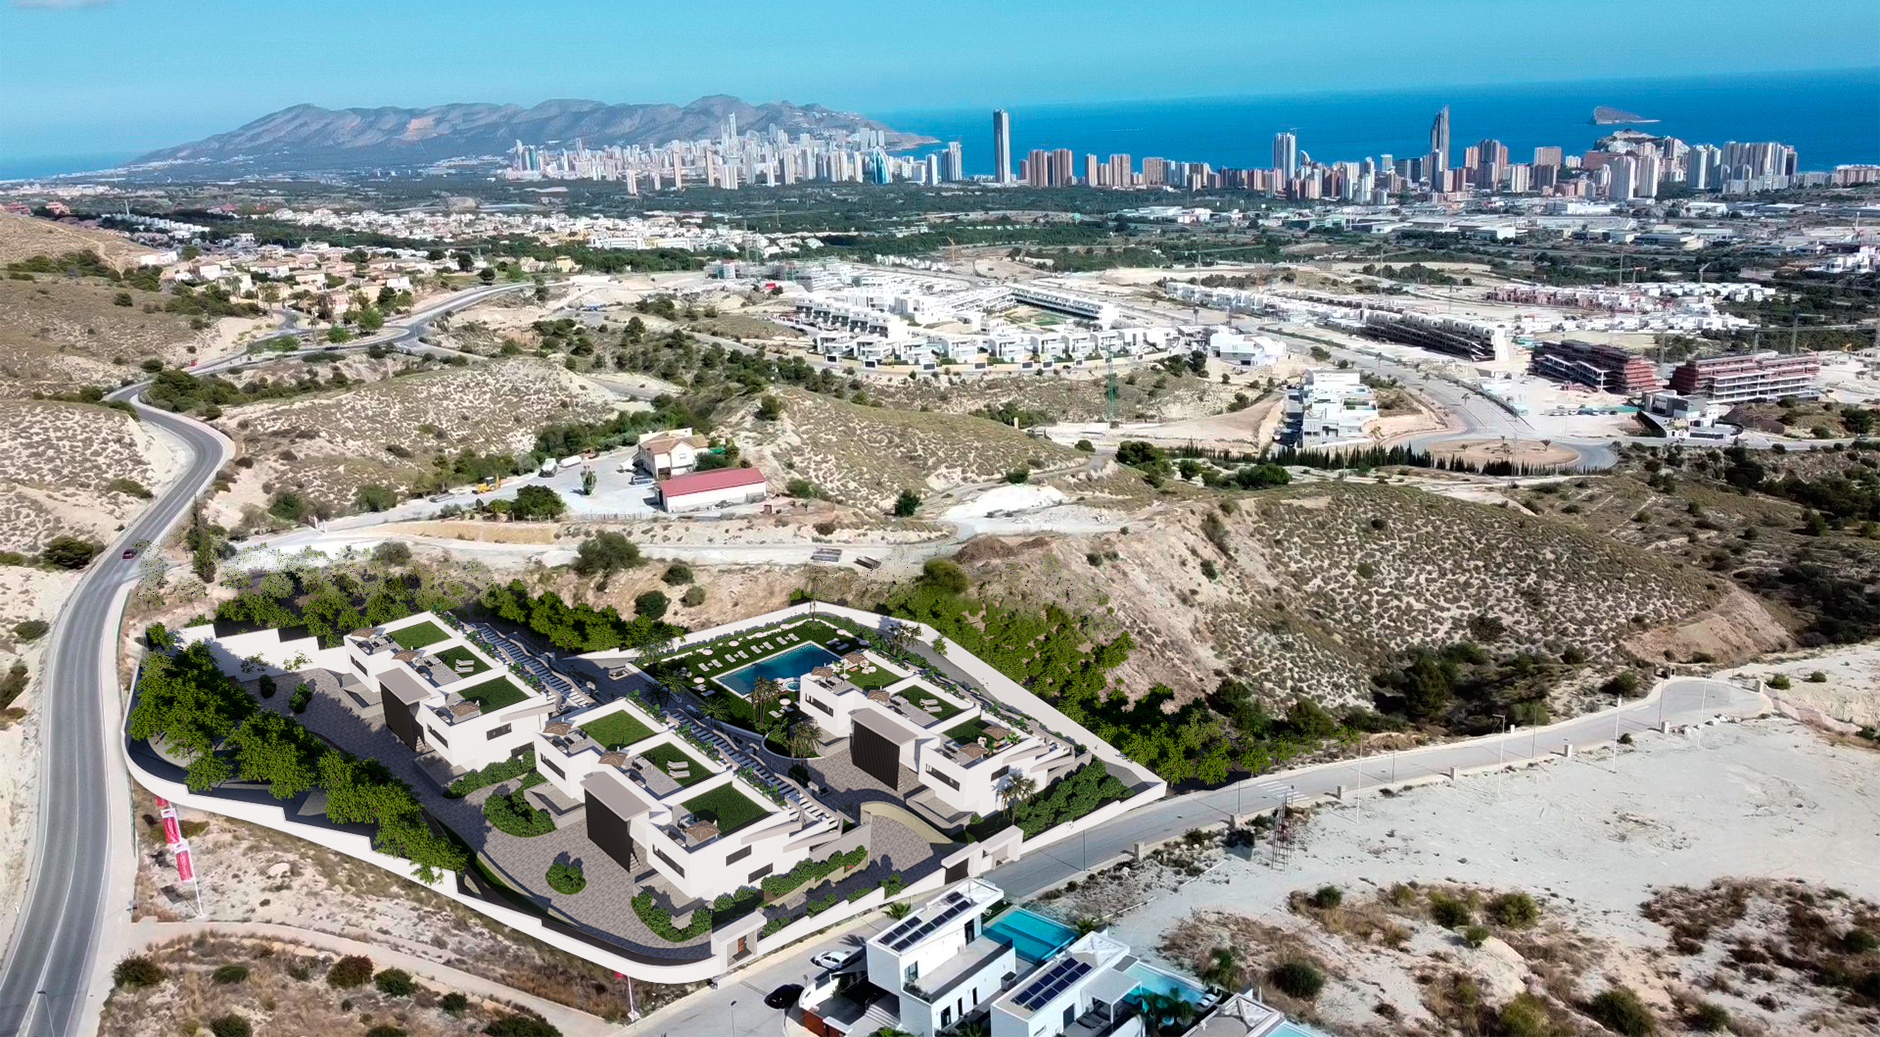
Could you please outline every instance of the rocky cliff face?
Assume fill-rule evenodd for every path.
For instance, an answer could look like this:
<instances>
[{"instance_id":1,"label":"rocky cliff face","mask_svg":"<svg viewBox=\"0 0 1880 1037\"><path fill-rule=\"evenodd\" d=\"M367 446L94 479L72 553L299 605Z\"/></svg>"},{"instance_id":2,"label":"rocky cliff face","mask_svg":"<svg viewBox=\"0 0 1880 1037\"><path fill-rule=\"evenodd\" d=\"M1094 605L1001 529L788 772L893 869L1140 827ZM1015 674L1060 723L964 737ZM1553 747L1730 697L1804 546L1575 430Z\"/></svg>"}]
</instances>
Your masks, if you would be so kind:
<instances>
[{"instance_id":1,"label":"rocky cliff face","mask_svg":"<svg viewBox=\"0 0 1880 1037\"><path fill-rule=\"evenodd\" d=\"M578 138L595 147L615 144L648 146L717 136L734 114L740 131L780 128L789 133L837 130L887 129L891 147L910 147L927 139L900 133L862 115L782 102L753 105L727 95L712 95L681 106L669 104L614 104L578 99L545 101L532 107L478 103L447 104L418 109L397 107L330 109L302 104L259 118L235 130L144 155L135 162L234 167L255 172L425 164L447 159L501 155L518 140L531 144L572 143Z\"/></svg>"}]
</instances>

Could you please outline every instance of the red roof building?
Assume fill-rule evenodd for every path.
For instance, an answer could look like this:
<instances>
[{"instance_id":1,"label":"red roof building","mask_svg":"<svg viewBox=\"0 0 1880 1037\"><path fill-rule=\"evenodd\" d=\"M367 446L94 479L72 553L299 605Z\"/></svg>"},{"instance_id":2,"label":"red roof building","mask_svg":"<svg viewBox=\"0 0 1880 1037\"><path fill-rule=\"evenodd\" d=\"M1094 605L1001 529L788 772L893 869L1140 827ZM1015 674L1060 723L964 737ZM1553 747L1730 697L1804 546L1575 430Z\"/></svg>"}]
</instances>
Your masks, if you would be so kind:
<instances>
[{"instance_id":1,"label":"red roof building","mask_svg":"<svg viewBox=\"0 0 1880 1037\"><path fill-rule=\"evenodd\" d=\"M669 511L680 511L761 501L769 495L765 477L757 468L722 468L669 478L657 484L662 505Z\"/></svg>"}]
</instances>

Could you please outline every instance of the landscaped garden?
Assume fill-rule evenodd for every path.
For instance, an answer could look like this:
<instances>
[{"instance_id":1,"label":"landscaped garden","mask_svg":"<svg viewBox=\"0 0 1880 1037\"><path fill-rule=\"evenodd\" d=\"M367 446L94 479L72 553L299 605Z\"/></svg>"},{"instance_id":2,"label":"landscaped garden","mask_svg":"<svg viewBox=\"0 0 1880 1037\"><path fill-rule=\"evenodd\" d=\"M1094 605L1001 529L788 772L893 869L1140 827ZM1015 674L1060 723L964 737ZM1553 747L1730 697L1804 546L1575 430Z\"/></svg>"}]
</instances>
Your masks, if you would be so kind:
<instances>
[{"instance_id":1,"label":"landscaped garden","mask_svg":"<svg viewBox=\"0 0 1880 1037\"><path fill-rule=\"evenodd\" d=\"M813 618L786 626L730 635L726 638L704 644L685 653L659 662L657 667L663 672L688 668L692 674L709 678L740 668L794 646L811 642L840 655L840 650L831 647L831 642L845 643L853 648L858 639L855 635ZM779 641L779 635L795 635L793 639ZM756 647L766 643L772 646L767 650ZM745 658L732 658L741 652L745 654Z\"/></svg>"},{"instance_id":2,"label":"landscaped garden","mask_svg":"<svg viewBox=\"0 0 1880 1037\"><path fill-rule=\"evenodd\" d=\"M989 724L984 716L979 716L947 730L945 735L961 743L973 743L986 734Z\"/></svg>"},{"instance_id":3,"label":"landscaped garden","mask_svg":"<svg viewBox=\"0 0 1880 1037\"><path fill-rule=\"evenodd\" d=\"M736 788L734 783L728 783L681 804L684 810L702 819L712 821L717 825L721 836L730 834L767 815L768 811Z\"/></svg>"},{"instance_id":4,"label":"landscaped garden","mask_svg":"<svg viewBox=\"0 0 1880 1037\"><path fill-rule=\"evenodd\" d=\"M579 728L607 750L616 750L653 736L654 731L624 711L620 711L596 719L578 722Z\"/></svg>"},{"instance_id":5,"label":"landscaped garden","mask_svg":"<svg viewBox=\"0 0 1880 1037\"><path fill-rule=\"evenodd\" d=\"M689 787L712 773L696 759L669 743L662 743L649 748L640 755L661 773L665 775L682 787ZM674 774L669 765L675 763L686 764L685 774Z\"/></svg>"},{"instance_id":6,"label":"landscaped garden","mask_svg":"<svg viewBox=\"0 0 1880 1037\"><path fill-rule=\"evenodd\" d=\"M905 703L917 713L924 713L939 721L946 721L963 712L963 708L921 684L916 684L894 693L894 697ZM923 708L929 704L933 705L932 709Z\"/></svg>"},{"instance_id":7,"label":"landscaped garden","mask_svg":"<svg viewBox=\"0 0 1880 1037\"><path fill-rule=\"evenodd\" d=\"M436 657L444 663L449 672L459 673L461 664L466 663L470 664L471 668L461 670L462 676L469 676L487 671L490 667L466 647L458 645L436 653Z\"/></svg>"},{"instance_id":8,"label":"landscaped garden","mask_svg":"<svg viewBox=\"0 0 1880 1037\"><path fill-rule=\"evenodd\" d=\"M389 631L387 635L404 649L418 649L447 639L450 635L436 624L428 621Z\"/></svg>"},{"instance_id":9,"label":"landscaped garden","mask_svg":"<svg viewBox=\"0 0 1880 1037\"><path fill-rule=\"evenodd\" d=\"M907 675L878 662L872 664L848 669L841 674L842 678L864 690L873 690L886 687L904 679Z\"/></svg>"},{"instance_id":10,"label":"landscaped garden","mask_svg":"<svg viewBox=\"0 0 1880 1037\"><path fill-rule=\"evenodd\" d=\"M460 690L452 688L452 692L460 695L466 700L475 702L482 713L491 713L522 701L527 697L526 693L507 677L498 677L475 686Z\"/></svg>"},{"instance_id":11,"label":"landscaped garden","mask_svg":"<svg viewBox=\"0 0 1880 1037\"><path fill-rule=\"evenodd\" d=\"M511 793L496 793L489 796L483 804L484 817L498 830L520 837L531 837L547 834L556 830L554 821L547 811L535 807L529 803L522 787Z\"/></svg>"}]
</instances>

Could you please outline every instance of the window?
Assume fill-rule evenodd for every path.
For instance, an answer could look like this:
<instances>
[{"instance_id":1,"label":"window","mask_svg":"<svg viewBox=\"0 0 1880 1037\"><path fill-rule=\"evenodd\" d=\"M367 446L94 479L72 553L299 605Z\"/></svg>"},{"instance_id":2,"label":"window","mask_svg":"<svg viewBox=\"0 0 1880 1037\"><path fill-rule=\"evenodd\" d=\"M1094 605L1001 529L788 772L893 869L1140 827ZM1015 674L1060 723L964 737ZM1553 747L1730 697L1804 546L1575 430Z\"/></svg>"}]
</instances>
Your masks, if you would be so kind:
<instances>
[{"instance_id":1,"label":"window","mask_svg":"<svg viewBox=\"0 0 1880 1037\"><path fill-rule=\"evenodd\" d=\"M486 740L494 740L510 733L512 728L512 724L504 724L490 730L486 736Z\"/></svg>"},{"instance_id":2,"label":"window","mask_svg":"<svg viewBox=\"0 0 1880 1037\"><path fill-rule=\"evenodd\" d=\"M439 745L448 747L448 741L434 730L426 726L425 733L428 738L435 741Z\"/></svg>"},{"instance_id":3,"label":"window","mask_svg":"<svg viewBox=\"0 0 1880 1037\"><path fill-rule=\"evenodd\" d=\"M833 716L833 712L832 708L819 700L815 699L807 699L811 705L828 715Z\"/></svg>"},{"instance_id":4,"label":"window","mask_svg":"<svg viewBox=\"0 0 1880 1037\"><path fill-rule=\"evenodd\" d=\"M750 873L747 878L747 882L754 883L772 874L773 868L772 864L767 864Z\"/></svg>"},{"instance_id":5,"label":"window","mask_svg":"<svg viewBox=\"0 0 1880 1037\"><path fill-rule=\"evenodd\" d=\"M955 790L959 790L961 786L957 781L950 777L941 773L930 766L927 771L928 775L933 777Z\"/></svg>"},{"instance_id":6,"label":"window","mask_svg":"<svg viewBox=\"0 0 1880 1037\"><path fill-rule=\"evenodd\" d=\"M566 778L565 772L551 761L544 757L539 759L539 762L545 766L554 773L557 777Z\"/></svg>"},{"instance_id":7,"label":"window","mask_svg":"<svg viewBox=\"0 0 1880 1037\"><path fill-rule=\"evenodd\" d=\"M683 868L666 855L659 848L655 847L652 850L653 854L680 876L684 877L685 873Z\"/></svg>"},{"instance_id":8,"label":"window","mask_svg":"<svg viewBox=\"0 0 1880 1037\"><path fill-rule=\"evenodd\" d=\"M727 856L724 862L728 865L741 860L749 856L752 852L753 847L747 846Z\"/></svg>"},{"instance_id":9,"label":"window","mask_svg":"<svg viewBox=\"0 0 1880 1037\"><path fill-rule=\"evenodd\" d=\"M355 657L349 657L349 660L355 669L356 669L364 676L367 672L366 667L360 660Z\"/></svg>"},{"instance_id":10,"label":"window","mask_svg":"<svg viewBox=\"0 0 1880 1037\"><path fill-rule=\"evenodd\" d=\"M919 962L916 961L907 965L904 970L904 984L911 985L917 980L919 973Z\"/></svg>"}]
</instances>

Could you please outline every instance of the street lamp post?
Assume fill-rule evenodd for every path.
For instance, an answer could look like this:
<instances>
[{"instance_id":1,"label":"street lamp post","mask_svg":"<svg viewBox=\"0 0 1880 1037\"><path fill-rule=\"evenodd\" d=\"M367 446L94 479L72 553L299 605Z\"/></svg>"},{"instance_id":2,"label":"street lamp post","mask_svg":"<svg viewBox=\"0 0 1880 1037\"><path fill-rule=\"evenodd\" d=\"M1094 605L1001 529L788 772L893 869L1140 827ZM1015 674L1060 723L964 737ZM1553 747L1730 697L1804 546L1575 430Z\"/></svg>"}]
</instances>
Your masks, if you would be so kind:
<instances>
[{"instance_id":1,"label":"street lamp post","mask_svg":"<svg viewBox=\"0 0 1880 1037\"><path fill-rule=\"evenodd\" d=\"M1505 737L1508 732L1508 717L1504 714L1498 714L1493 716L1502 722L1501 731L1497 739L1498 759L1498 767L1505 765Z\"/></svg>"},{"instance_id":2,"label":"street lamp post","mask_svg":"<svg viewBox=\"0 0 1880 1037\"><path fill-rule=\"evenodd\" d=\"M730 1016L732 1037L737 1037L738 1030L735 1015L735 1007L738 1001L733 999L728 1002L728 1008Z\"/></svg>"}]
</instances>

